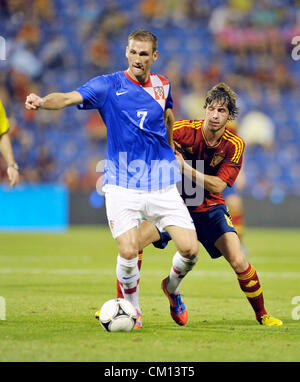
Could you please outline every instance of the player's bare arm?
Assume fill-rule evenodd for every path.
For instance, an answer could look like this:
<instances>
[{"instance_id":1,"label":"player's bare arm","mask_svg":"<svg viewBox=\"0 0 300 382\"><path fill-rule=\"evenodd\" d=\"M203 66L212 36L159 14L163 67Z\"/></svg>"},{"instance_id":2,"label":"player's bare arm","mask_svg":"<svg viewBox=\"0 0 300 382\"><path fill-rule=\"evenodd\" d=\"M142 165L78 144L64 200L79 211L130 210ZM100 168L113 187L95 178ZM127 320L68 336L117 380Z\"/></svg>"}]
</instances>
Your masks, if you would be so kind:
<instances>
[{"instance_id":1,"label":"player's bare arm","mask_svg":"<svg viewBox=\"0 0 300 382\"><path fill-rule=\"evenodd\" d=\"M173 148L174 151L173 133L173 125L175 120L174 115L172 111L173 110L169 108L164 111L164 118L165 124L167 128L167 133L168 141L169 145Z\"/></svg>"},{"instance_id":2,"label":"player's bare arm","mask_svg":"<svg viewBox=\"0 0 300 382\"><path fill-rule=\"evenodd\" d=\"M181 153L176 150L176 157L182 172L185 176L191 179L196 184L200 186L213 193L220 193L224 190L227 185L227 183L217 176L207 175L198 171L188 164L184 159Z\"/></svg>"},{"instance_id":3,"label":"player's bare arm","mask_svg":"<svg viewBox=\"0 0 300 382\"><path fill-rule=\"evenodd\" d=\"M83 99L80 93L76 91L64 93L51 93L45 96L46 97L41 97L33 93L29 94L26 98L25 107L29 110L44 109L53 110L57 110L62 109L66 107L83 103Z\"/></svg>"},{"instance_id":4,"label":"player's bare arm","mask_svg":"<svg viewBox=\"0 0 300 382\"><path fill-rule=\"evenodd\" d=\"M0 135L0 151L2 154L7 164L7 172L8 178L12 187L18 183L19 181L19 174L17 165L16 165L14 157L10 139L7 131L4 134Z\"/></svg>"}]
</instances>

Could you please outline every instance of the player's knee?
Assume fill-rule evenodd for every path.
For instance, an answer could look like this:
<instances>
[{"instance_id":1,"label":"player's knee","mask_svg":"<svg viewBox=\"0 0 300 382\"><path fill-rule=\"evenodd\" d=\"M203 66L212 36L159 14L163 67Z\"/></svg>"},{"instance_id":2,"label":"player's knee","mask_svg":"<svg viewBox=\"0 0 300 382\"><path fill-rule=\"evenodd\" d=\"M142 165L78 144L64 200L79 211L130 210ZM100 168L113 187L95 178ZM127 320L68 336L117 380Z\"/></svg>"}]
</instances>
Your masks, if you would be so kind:
<instances>
[{"instance_id":1,"label":"player's knee","mask_svg":"<svg viewBox=\"0 0 300 382\"><path fill-rule=\"evenodd\" d=\"M125 259L128 260L130 260L138 256L138 248L135 247L137 246L127 246L126 248L122 248L119 252L120 256Z\"/></svg>"},{"instance_id":2,"label":"player's knee","mask_svg":"<svg viewBox=\"0 0 300 382\"><path fill-rule=\"evenodd\" d=\"M193 260L197 259L198 255L198 243L197 241L193 241L188 243L187 243L179 248L179 251L182 256L191 260Z\"/></svg>"},{"instance_id":3,"label":"player's knee","mask_svg":"<svg viewBox=\"0 0 300 382\"><path fill-rule=\"evenodd\" d=\"M135 235L131 235L126 233L117 238L117 240L118 250L121 257L128 260L132 259L138 256L139 246L138 241Z\"/></svg>"}]
</instances>

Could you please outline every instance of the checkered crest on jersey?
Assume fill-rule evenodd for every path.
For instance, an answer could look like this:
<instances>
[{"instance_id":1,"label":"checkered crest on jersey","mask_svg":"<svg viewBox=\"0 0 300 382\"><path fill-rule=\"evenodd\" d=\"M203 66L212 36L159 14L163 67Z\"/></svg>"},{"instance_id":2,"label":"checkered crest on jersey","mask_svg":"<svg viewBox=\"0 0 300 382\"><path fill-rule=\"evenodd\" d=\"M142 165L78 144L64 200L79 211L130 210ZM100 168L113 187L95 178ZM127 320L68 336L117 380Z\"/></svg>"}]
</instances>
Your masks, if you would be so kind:
<instances>
[{"instance_id":1,"label":"checkered crest on jersey","mask_svg":"<svg viewBox=\"0 0 300 382\"><path fill-rule=\"evenodd\" d=\"M146 91L159 103L163 110L165 110L166 102L168 95L169 95L170 87L169 81L164 77L156 74L151 73L147 82L142 88Z\"/></svg>"}]
</instances>

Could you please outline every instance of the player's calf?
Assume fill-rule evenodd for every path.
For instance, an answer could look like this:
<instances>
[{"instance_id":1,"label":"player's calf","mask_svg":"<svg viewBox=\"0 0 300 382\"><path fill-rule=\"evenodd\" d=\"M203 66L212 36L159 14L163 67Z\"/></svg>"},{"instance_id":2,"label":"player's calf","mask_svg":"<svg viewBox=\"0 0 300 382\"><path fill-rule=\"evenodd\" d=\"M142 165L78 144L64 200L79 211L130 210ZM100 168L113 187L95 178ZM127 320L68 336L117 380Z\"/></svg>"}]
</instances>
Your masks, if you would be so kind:
<instances>
[{"instance_id":1,"label":"player's calf","mask_svg":"<svg viewBox=\"0 0 300 382\"><path fill-rule=\"evenodd\" d=\"M185 276L192 270L196 263L198 259L198 257L193 257L192 259L190 258L184 257L178 252L176 252L173 258L172 263L172 267L170 271L167 288L169 293L177 294L178 293L180 284Z\"/></svg>"},{"instance_id":2,"label":"player's calf","mask_svg":"<svg viewBox=\"0 0 300 382\"><path fill-rule=\"evenodd\" d=\"M124 297L124 298L132 303L134 307L140 311L139 300L139 286L140 274L138 266L138 257L129 260L125 259L118 255L117 262L117 269L116 267L117 278L119 282L118 286L119 286Z\"/></svg>"},{"instance_id":3,"label":"player's calf","mask_svg":"<svg viewBox=\"0 0 300 382\"><path fill-rule=\"evenodd\" d=\"M122 284L117 277L116 282L116 286L117 292L116 297L119 298L124 298L124 295L122 289ZM141 268L143 256L143 250L139 251L138 261L137 263L139 271Z\"/></svg>"}]
</instances>

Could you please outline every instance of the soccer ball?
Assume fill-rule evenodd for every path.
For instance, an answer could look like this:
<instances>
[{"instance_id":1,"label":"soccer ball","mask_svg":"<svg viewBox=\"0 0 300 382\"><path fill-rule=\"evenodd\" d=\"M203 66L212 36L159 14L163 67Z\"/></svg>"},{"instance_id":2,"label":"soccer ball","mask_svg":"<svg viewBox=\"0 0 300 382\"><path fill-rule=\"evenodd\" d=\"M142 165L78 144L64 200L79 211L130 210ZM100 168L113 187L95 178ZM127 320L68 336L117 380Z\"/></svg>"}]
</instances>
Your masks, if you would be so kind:
<instances>
[{"instance_id":1,"label":"soccer ball","mask_svg":"<svg viewBox=\"0 0 300 382\"><path fill-rule=\"evenodd\" d=\"M112 299L104 303L100 310L99 317L99 321L102 326L106 331L110 332L114 332L123 331L128 332L132 330L135 324L137 316L136 310L130 302L124 299L120 298Z\"/></svg>"}]
</instances>

